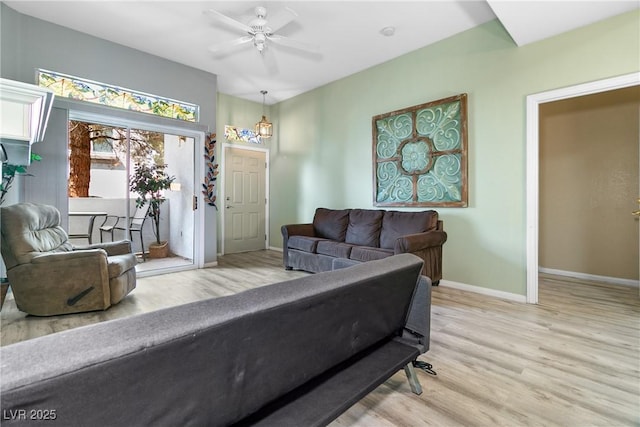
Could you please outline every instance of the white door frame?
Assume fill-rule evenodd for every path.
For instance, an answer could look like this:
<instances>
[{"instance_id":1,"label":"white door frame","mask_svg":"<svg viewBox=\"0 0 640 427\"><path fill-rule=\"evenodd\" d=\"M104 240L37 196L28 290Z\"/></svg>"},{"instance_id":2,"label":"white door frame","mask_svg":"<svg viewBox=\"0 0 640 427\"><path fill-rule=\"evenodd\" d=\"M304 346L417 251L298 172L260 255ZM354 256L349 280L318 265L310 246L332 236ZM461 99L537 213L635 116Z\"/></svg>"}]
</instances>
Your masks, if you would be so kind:
<instances>
[{"instance_id":1,"label":"white door frame","mask_svg":"<svg viewBox=\"0 0 640 427\"><path fill-rule=\"evenodd\" d=\"M226 148L229 148L243 150L264 152L266 165L265 172L265 196L266 200L265 207L265 230L266 236L265 249L269 246L270 239L269 224L269 205L270 201L269 192L269 178L270 162L269 149L262 147L257 147L245 145L235 144L225 142L222 144L221 161L221 173L224 178L226 171ZM221 249L220 254L225 255L225 232L226 210L224 204L226 202L225 185L220 185L221 202L219 205L221 222L220 224L221 236L220 245Z\"/></svg>"},{"instance_id":2,"label":"white door frame","mask_svg":"<svg viewBox=\"0 0 640 427\"><path fill-rule=\"evenodd\" d=\"M68 120L74 120L85 121L129 128L141 129L194 138L194 188L199 202L203 201L197 192L204 179L205 174L202 162L198 160L198 153L203 153L205 135L204 131L189 129L185 129L179 126L170 126L142 121L128 119L114 116L110 116L106 114L70 109ZM198 208L195 212L194 217L194 256L192 265L184 267L173 267L164 269L138 273L138 277L144 277L150 275L167 273L191 269L196 269L203 268L204 264L204 233L205 225L204 214L205 210L200 206L205 206L205 203L199 203Z\"/></svg>"},{"instance_id":3,"label":"white door frame","mask_svg":"<svg viewBox=\"0 0 640 427\"><path fill-rule=\"evenodd\" d=\"M538 273L539 213L539 105L545 103L619 89L634 86L640 85L640 71L629 74L534 94L527 96L526 103L526 258L527 294L526 299L527 303L538 304L538 283L539 277Z\"/></svg>"}]
</instances>

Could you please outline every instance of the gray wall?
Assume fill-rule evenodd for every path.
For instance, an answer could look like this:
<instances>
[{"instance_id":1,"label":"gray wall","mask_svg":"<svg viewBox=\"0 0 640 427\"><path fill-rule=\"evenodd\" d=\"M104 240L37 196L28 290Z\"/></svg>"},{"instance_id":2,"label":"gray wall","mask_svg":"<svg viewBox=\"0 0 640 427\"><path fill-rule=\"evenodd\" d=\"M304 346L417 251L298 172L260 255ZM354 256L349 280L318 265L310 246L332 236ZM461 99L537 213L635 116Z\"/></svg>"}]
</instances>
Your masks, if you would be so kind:
<instances>
[{"instance_id":1,"label":"gray wall","mask_svg":"<svg viewBox=\"0 0 640 427\"><path fill-rule=\"evenodd\" d=\"M200 106L200 124L209 130L215 131L217 79L215 75L117 44L97 38L18 13L2 3L0 9L0 75L5 78L31 83L35 82L35 69L41 68L50 70L196 104ZM48 179L61 176L61 171L65 171L66 181L66 147L64 153L48 153L40 164L38 176L31 177L29 187L38 188L41 184L66 187L66 183L46 184ZM216 211L201 203L205 210L204 251L204 263L216 261ZM146 121L143 114L131 112L131 120ZM170 125L179 126L176 120L170 120ZM44 147L37 146L36 152L43 152ZM47 135L46 143L54 136ZM101 25L97 16L95 25ZM52 172L45 177L44 170ZM55 147L63 146L54 142Z\"/></svg>"}]
</instances>

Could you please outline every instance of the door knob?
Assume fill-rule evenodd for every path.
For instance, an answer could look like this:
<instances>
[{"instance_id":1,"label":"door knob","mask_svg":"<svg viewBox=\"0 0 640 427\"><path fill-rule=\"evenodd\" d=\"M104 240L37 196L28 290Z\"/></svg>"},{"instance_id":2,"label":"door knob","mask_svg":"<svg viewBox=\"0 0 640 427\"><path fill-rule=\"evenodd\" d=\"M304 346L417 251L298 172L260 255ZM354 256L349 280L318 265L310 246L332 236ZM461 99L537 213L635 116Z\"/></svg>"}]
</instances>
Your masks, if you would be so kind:
<instances>
[{"instance_id":1,"label":"door knob","mask_svg":"<svg viewBox=\"0 0 640 427\"><path fill-rule=\"evenodd\" d=\"M638 211L633 211L631 214L634 216L640 216L640 210L636 210Z\"/></svg>"}]
</instances>

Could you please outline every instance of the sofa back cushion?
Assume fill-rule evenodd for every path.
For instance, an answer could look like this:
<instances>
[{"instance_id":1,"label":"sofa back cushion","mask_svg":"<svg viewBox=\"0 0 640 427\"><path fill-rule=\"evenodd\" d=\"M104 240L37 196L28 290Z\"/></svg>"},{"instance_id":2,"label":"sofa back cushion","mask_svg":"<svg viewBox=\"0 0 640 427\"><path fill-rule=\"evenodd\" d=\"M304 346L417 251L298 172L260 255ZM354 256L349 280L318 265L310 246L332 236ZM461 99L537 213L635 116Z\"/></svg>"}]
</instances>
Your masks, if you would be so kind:
<instances>
[{"instance_id":1,"label":"sofa back cushion","mask_svg":"<svg viewBox=\"0 0 640 427\"><path fill-rule=\"evenodd\" d=\"M402 254L382 260L253 289L230 296L206 300L79 328L26 341L0 348L3 364L2 381L2 411L30 408L36 401L42 408L55 408L58 420L66 425L129 425L133 419L139 425L183 425L187 419L191 425L229 425L239 421L268 403L362 351L398 335L404 326L423 262L412 254ZM43 355L47 355L47 363L42 363Z\"/></svg>"},{"instance_id":2,"label":"sofa back cushion","mask_svg":"<svg viewBox=\"0 0 640 427\"><path fill-rule=\"evenodd\" d=\"M317 208L314 216L313 223L316 236L340 242L344 242L349 221L349 209L341 210L337 210L322 208Z\"/></svg>"},{"instance_id":3,"label":"sofa back cushion","mask_svg":"<svg viewBox=\"0 0 640 427\"><path fill-rule=\"evenodd\" d=\"M380 235L380 248L393 249L396 239L402 236L436 230L438 219L438 213L432 210L417 212L409 212L388 210L384 212L384 217L382 221L382 229Z\"/></svg>"},{"instance_id":4,"label":"sofa back cushion","mask_svg":"<svg viewBox=\"0 0 640 427\"><path fill-rule=\"evenodd\" d=\"M349 219L345 242L354 245L372 247L379 247L380 239L380 233L384 211L377 210L352 209L349 215Z\"/></svg>"}]
</instances>

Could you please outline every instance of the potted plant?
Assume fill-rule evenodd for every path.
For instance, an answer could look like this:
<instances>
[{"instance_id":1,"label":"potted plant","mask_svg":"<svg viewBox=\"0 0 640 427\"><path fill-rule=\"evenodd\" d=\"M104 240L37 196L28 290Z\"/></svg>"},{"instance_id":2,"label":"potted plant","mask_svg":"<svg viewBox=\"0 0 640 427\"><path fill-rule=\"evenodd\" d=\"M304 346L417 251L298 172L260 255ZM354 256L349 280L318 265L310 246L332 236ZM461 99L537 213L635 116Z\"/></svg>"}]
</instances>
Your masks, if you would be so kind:
<instances>
[{"instance_id":1,"label":"potted plant","mask_svg":"<svg viewBox=\"0 0 640 427\"><path fill-rule=\"evenodd\" d=\"M140 164L136 165L133 176L130 179L130 190L138 195L135 203L138 208L143 206L149 202L148 216L153 219L153 229L156 241L149 245L149 258L162 258L169 255L168 241L161 241L160 236L160 228L161 206L166 199L163 194L163 190L169 189L171 184L175 179L175 177L168 175L165 170L167 164L159 165L155 164Z\"/></svg>"},{"instance_id":2,"label":"potted plant","mask_svg":"<svg viewBox=\"0 0 640 427\"><path fill-rule=\"evenodd\" d=\"M4 163L2 169L2 181L0 185L0 204L1 206L4 202L7 194L14 180L16 175L27 175L26 170L27 166L21 165L15 165L8 163ZM35 161L39 161L43 158L41 156L31 151L30 156L31 162Z\"/></svg>"}]
</instances>

